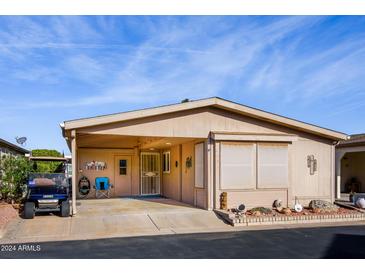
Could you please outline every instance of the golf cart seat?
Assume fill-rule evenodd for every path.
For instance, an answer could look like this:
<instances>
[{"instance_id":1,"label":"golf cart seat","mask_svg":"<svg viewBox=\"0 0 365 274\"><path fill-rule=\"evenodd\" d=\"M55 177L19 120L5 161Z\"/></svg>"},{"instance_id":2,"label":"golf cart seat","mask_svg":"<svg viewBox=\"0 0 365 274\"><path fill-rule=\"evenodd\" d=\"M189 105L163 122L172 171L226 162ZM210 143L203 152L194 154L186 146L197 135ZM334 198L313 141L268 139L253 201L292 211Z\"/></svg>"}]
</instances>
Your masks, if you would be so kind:
<instances>
[{"instance_id":1,"label":"golf cart seat","mask_svg":"<svg viewBox=\"0 0 365 274\"><path fill-rule=\"evenodd\" d=\"M97 199L100 198L110 198L110 193L112 186L112 185L110 182L108 177L97 177L95 180L95 194Z\"/></svg>"}]
</instances>

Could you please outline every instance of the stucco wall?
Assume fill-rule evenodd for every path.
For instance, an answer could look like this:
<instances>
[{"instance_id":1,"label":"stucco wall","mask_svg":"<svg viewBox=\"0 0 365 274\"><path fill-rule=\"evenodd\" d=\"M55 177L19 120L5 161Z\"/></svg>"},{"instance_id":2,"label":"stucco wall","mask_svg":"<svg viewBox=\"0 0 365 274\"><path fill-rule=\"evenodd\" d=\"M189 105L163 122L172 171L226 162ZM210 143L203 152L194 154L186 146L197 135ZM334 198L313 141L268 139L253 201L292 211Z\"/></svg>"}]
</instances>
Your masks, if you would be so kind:
<instances>
[{"instance_id":1,"label":"stucco wall","mask_svg":"<svg viewBox=\"0 0 365 274\"><path fill-rule=\"evenodd\" d=\"M98 126L79 129L78 132L83 133L124 135L129 136L174 137L201 138L207 138L211 131L225 131L234 132L259 133L294 133L298 131L288 128L252 118L244 116L224 110L211 107L180 112L134 120Z\"/></svg>"},{"instance_id":2,"label":"stucco wall","mask_svg":"<svg viewBox=\"0 0 365 274\"><path fill-rule=\"evenodd\" d=\"M112 184L116 185L115 176L115 158L122 155L126 155L130 156L132 161L131 166L131 195L139 195L139 155L137 150L131 149L96 149L80 148L77 153L78 157L78 170L83 172L78 172L77 177L77 181L84 175L89 179L92 186L94 185L96 177L108 177ZM105 162L108 167L104 170L88 170L85 168L85 164L94 160ZM95 198L95 190L92 188L87 198ZM112 196L115 196L115 188L112 188L111 193Z\"/></svg>"},{"instance_id":3,"label":"stucco wall","mask_svg":"<svg viewBox=\"0 0 365 274\"><path fill-rule=\"evenodd\" d=\"M169 198L180 200L185 203L199 207L203 208L207 208L207 195L206 186L203 188L196 188L194 174L195 176L195 157L194 153L195 145L198 141L193 141L191 142L183 143L183 144L171 147L168 151L172 152L171 153L171 171L169 174L165 173L163 175L163 195ZM186 162L190 156L192 160L192 166L187 168ZM178 161L178 167L176 167L175 162ZM181 149L181 155L179 154ZM181 185L179 184L181 179Z\"/></svg>"}]
</instances>

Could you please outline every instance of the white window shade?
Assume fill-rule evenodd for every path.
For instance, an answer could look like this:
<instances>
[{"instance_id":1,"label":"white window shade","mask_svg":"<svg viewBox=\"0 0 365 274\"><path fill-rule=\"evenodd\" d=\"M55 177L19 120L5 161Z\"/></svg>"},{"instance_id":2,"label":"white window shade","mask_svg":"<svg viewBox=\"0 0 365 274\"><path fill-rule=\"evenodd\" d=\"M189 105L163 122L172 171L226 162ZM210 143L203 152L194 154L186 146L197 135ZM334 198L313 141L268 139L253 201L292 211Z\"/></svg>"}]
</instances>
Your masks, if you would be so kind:
<instances>
[{"instance_id":1,"label":"white window shade","mask_svg":"<svg viewBox=\"0 0 365 274\"><path fill-rule=\"evenodd\" d=\"M255 188L256 184L255 179L255 150L253 144L234 144L222 143L221 148L221 189L251 189Z\"/></svg>"},{"instance_id":2,"label":"white window shade","mask_svg":"<svg viewBox=\"0 0 365 274\"><path fill-rule=\"evenodd\" d=\"M258 188L284 188L288 187L288 146L276 144L277 145L265 144L258 144Z\"/></svg>"},{"instance_id":3,"label":"white window shade","mask_svg":"<svg viewBox=\"0 0 365 274\"><path fill-rule=\"evenodd\" d=\"M195 145L195 187L200 188L204 188L204 144L202 143L200 143Z\"/></svg>"}]
</instances>

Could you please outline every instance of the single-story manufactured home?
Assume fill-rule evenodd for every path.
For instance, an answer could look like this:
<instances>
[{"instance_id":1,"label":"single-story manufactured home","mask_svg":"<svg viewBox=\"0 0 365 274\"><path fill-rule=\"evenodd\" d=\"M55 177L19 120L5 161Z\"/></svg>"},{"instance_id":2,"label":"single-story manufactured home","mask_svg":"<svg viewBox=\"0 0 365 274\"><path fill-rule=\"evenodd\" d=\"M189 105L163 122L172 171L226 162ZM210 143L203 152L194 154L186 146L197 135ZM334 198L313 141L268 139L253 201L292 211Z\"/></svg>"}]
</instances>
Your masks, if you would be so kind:
<instances>
[{"instance_id":1,"label":"single-story manufactured home","mask_svg":"<svg viewBox=\"0 0 365 274\"><path fill-rule=\"evenodd\" d=\"M339 141L348 138L345 134L215 97L171 105L81 119L66 121L60 125L72 153L73 173L73 213L76 214L76 199L80 194L78 190L80 178L87 178L94 186L98 178L107 178L113 187L110 191L110 197L149 195L160 195L198 207L210 210L220 207L221 194L226 191L228 207L232 208L243 204L248 208L256 206L271 206L275 200L281 200L284 206L291 206L297 200L304 205L313 199L335 201L335 146ZM86 198L95 198L95 190L91 189Z\"/></svg>"}]
</instances>

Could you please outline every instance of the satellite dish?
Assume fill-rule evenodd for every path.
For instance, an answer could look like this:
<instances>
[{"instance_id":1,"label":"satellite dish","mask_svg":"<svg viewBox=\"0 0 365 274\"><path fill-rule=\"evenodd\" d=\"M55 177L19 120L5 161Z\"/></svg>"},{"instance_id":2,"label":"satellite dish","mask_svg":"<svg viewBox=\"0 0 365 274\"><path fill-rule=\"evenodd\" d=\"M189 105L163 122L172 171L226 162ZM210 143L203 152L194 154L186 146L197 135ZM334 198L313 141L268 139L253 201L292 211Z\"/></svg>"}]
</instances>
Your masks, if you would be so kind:
<instances>
[{"instance_id":1,"label":"satellite dish","mask_svg":"<svg viewBox=\"0 0 365 274\"><path fill-rule=\"evenodd\" d=\"M25 137L15 137L17 143L23 146L25 144L27 140L27 138Z\"/></svg>"}]
</instances>

